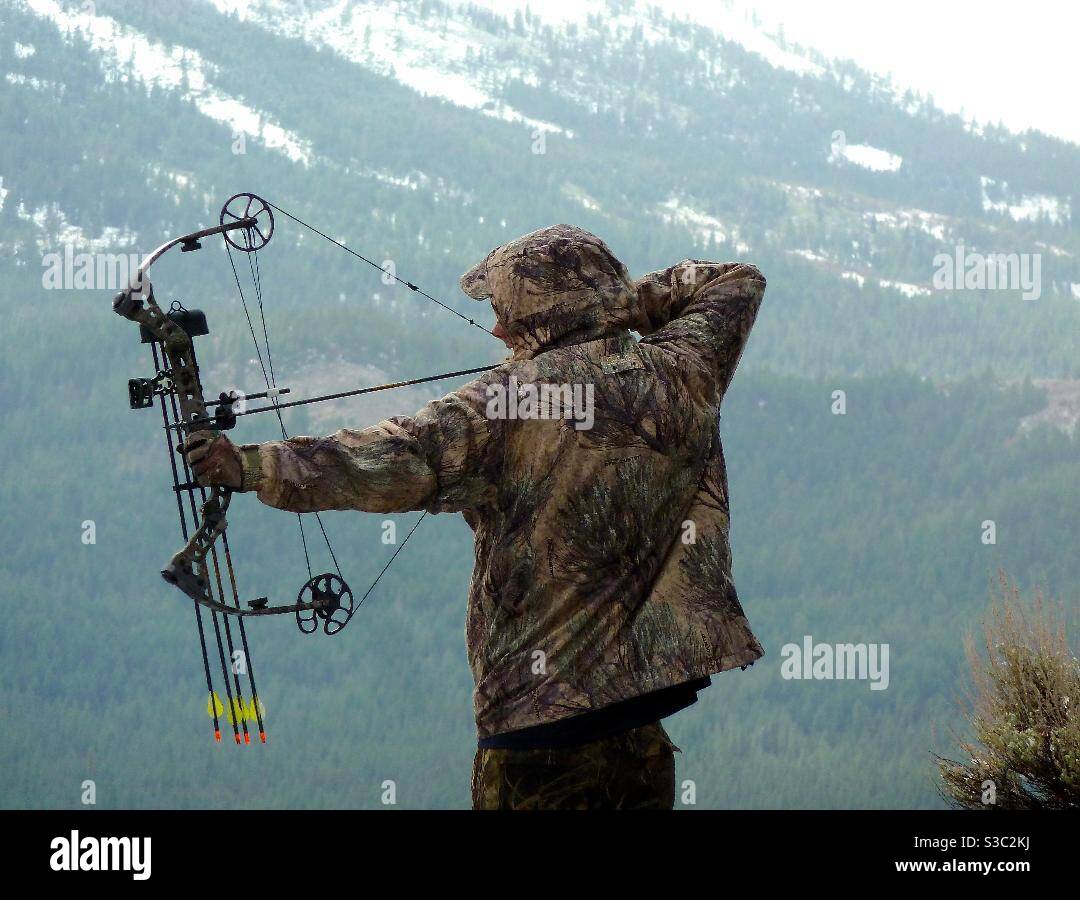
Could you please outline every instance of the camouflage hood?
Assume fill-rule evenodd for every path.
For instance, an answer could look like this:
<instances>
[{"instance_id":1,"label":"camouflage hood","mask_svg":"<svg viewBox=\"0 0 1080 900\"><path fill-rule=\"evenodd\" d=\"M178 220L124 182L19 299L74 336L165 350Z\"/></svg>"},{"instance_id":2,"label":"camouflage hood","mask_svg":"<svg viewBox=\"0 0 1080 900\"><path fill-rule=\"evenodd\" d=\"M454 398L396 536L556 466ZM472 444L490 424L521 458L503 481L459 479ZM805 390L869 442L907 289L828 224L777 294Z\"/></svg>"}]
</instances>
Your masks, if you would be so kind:
<instances>
[{"instance_id":1,"label":"camouflage hood","mask_svg":"<svg viewBox=\"0 0 1080 900\"><path fill-rule=\"evenodd\" d=\"M539 230L496 248L461 278L461 290L476 300L489 300L514 349L516 359L527 359L546 349L589 341L631 328L638 317L637 296L626 269L601 239L578 227L560 224Z\"/></svg>"}]
</instances>

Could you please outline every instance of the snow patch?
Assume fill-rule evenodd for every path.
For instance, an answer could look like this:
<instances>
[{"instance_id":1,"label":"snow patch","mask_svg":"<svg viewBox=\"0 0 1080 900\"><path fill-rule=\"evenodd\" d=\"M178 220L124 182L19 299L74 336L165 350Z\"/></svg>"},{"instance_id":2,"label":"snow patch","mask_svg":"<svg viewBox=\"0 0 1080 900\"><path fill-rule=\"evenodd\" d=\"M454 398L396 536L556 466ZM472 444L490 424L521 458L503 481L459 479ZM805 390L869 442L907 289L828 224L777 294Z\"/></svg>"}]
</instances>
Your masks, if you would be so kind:
<instances>
[{"instance_id":1,"label":"snow patch","mask_svg":"<svg viewBox=\"0 0 1080 900\"><path fill-rule=\"evenodd\" d=\"M1019 423L1019 431L1024 434L1039 426L1051 426L1071 436L1075 434L1080 423L1080 380L1052 379L1033 379L1032 384L1046 392L1047 405L1043 409L1022 418Z\"/></svg>"},{"instance_id":2,"label":"snow patch","mask_svg":"<svg viewBox=\"0 0 1080 900\"><path fill-rule=\"evenodd\" d=\"M864 219L868 221L873 220L876 225L899 230L913 228L942 241L946 240L946 231L948 227L949 219L943 215L916 208L901 208L894 211L886 212L870 212L864 214Z\"/></svg>"},{"instance_id":3,"label":"snow patch","mask_svg":"<svg viewBox=\"0 0 1080 900\"><path fill-rule=\"evenodd\" d=\"M1070 220L1071 210L1069 201L1050 195L1042 194L1020 195L1018 201L1010 203L1008 183L1004 181L999 182L986 176L980 176L983 211L1005 213L1015 221L1035 221L1045 216L1055 224L1062 224ZM991 191L1002 199L993 199L990 195Z\"/></svg>"},{"instance_id":4,"label":"snow patch","mask_svg":"<svg viewBox=\"0 0 1080 900\"><path fill-rule=\"evenodd\" d=\"M439 177L433 177L421 171L411 171L400 174L359 164L354 160L352 164L341 169L344 174L373 180L385 185L411 191L424 190L432 196L433 202L438 203L447 200L459 201L463 206L468 206L476 199L472 193Z\"/></svg>"},{"instance_id":5,"label":"snow patch","mask_svg":"<svg viewBox=\"0 0 1080 900\"><path fill-rule=\"evenodd\" d=\"M798 184L782 182L770 182L785 192L794 197L803 201L822 198L824 194L819 188L812 188Z\"/></svg>"},{"instance_id":6,"label":"snow patch","mask_svg":"<svg viewBox=\"0 0 1080 900\"><path fill-rule=\"evenodd\" d=\"M828 258L822 255L808 249L793 249L786 252L794 255L799 256L810 261L817 262L829 262Z\"/></svg>"},{"instance_id":7,"label":"snow patch","mask_svg":"<svg viewBox=\"0 0 1080 900\"><path fill-rule=\"evenodd\" d=\"M903 161L902 157L885 150L866 144L850 144L837 142L833 145L828 159L829 163L837 164L842 160L876 172L894 172L899 170Z\"/></svg>"},{"instance_id":8,"label":"snow patch","mask_svg":"<svg viewBox=\"0 0 1080 900\"><path fill-rule=\"evenodd\" d=\"M91 237L79 226L72 224L63 210L54 202L29 211L22 203L15 211L19 219L33 223L41 231L36 243L42 253L55 251L57 247L69 245L77 248L82 253L108 252L116 253L134 249L137 236L134 232L115 227L105 227L99 237Z\"/></svg>"},{"instance_id":9,"label":"snow patch","mask_svg":"<svg viewBox=\"0 0 1080 900\"><path fill-rule=\"evenodd\" d=\"M1047 249L1053 256L1072 258L1073 254L1067 250L1059 246L1039 241L1035 244L1043 249Z\"/></svg>"},{"instance_id":10,"label":"snow patch","mask_svg":"<svg viewBox=\"0 0 1080 900\"><path fill-rule=\"evenodd\" d=\"M921 296L927 296L931 294L931 290L927 287L899 281L894 281L887 279L880 279L879 283L882 288L893 289L908 297Z\"/></svg>"},{"instance_id":11,"label":"snow patch","mask_svg":"<svg viewBox=\"0 0 1080 900\"><path fill-rule=\"evenodd\" d=\"M820 76L824 73L823 67L808 58L782 46L776 38L753 23L751 11L723 7L717 3L699 4L692 15L694 20L713 29L724 39L738 43L748 51L760 56L772 66L802 75Z\"/></svg>"},{"instance_id":12,"label":"snow patch","mask_svg":"<svg viewBox=\"0 0 1080 900\"><path fill-rule=\"evenodd\" d=\"M658 214L664 223L680 225L690 230L698 238L706 242L729 243L740 255L750 251L749 245L740 240L735 227L727 225L715 217L685 204L677 196L672 196L658 207Z\"/></svg>"},{"instance_id":13,"label":"snow patch","mask_svg":"<svg viewBox=\"0 0 1080 900\"><path fill-rule=\"evenodd\" d=\"M855 282L861 289L872 276L849 270L837 271L838 267L827 257L814 251L803 248L787 250L788 254L800 257L810 262L817 264L820 268L838 275L842 279ZM894 290L908 297L931 295L931 291L928 287L902 281L883 278L875 278L876 283L882 288Z\"/></svg>"},{"instance_id":14,"label":"snow patch","mask_svg":"<svg viewBox=\"0 0 1080 900\"><path fill-rule=\"evenodd\" d=\"M62 83L50 80L38 78L34 76L30 76L20 73L9 72L5 74L4 78L7 83L31 88L35 90L41 90L56 94L61 95L66 91L66 85Z\"/></svg>"},{"instance_id":15,"label":"snow patch","mask_svg":"<svg viewBox=\"0 0 1080 900\"><path fill-rule=\"evenodd\" d=\"M570 184L564 184L561 190L562 194L571 200L581 205L583 208L592 212L598 212L602 210L599 204L591 195L576 185Z\"/></svg>"}]
</instances>

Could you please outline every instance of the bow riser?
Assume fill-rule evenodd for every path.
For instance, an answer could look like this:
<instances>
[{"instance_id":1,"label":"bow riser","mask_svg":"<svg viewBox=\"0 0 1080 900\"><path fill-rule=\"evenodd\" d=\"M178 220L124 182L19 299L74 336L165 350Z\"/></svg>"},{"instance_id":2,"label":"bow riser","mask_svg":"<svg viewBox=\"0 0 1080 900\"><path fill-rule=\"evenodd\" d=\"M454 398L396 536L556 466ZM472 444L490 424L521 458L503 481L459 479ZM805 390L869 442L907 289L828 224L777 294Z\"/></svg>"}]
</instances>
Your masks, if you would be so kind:
<instances>
[{"instance_id":1,"label":"bow riser","mask_svg":"<svg viewBox=\"0 0 1080 900\"><path fill-rule=\"evenodd\" d=\"M144 275L138 288L131 287L117 295L112 306L118 314L142 326L163 349L168 366L167 391L176 398L183 421L183 430L188 434L197 431L219 431L217 420L208 414L191 338L186 331L161 310L155 299L152 285ZM255 600L248 608L228 606L213 598L206 559L227 527L226 513L231 501L232 490L215 485L202 504L199 517L200 523L183 548L173 555L161 572L162 577L192 599L213 610L239 617L276 615L292 613L330 611L335 604L334 598L322 597L289 605L267 606Z\"/></svg>"}]
</instances>

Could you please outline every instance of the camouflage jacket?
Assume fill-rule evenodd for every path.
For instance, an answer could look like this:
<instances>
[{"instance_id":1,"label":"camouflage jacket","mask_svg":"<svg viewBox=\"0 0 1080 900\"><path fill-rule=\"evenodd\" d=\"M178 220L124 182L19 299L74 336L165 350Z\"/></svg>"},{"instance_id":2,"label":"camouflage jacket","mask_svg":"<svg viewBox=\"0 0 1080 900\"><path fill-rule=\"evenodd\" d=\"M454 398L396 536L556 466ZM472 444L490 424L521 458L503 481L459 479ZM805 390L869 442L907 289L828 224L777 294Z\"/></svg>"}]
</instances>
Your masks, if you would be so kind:
<instances>
[{"instance_id":1,"label":"camouflage jacket","mask_svg":"<svg viewBox=\"0 0 1080 900\"><path fill-rule=\"evenodd\" d=\"M499 247L461 279L468 296L489 300L515 349L511 360L408 417L394 417L369 428L243 447L244 485L268 505L296 512L336 509L391 513L419 510L462 513L475 534L475 559L466 620L467 652L475 683L475 714L480 738L553 721L752 662L764 652L748 626L731 577L728 489L717 415L764 293L765 280L754 266L689 260L631 282L624 267L601 240L578 228L558 224Z\"/></svg>"}]
</instances>

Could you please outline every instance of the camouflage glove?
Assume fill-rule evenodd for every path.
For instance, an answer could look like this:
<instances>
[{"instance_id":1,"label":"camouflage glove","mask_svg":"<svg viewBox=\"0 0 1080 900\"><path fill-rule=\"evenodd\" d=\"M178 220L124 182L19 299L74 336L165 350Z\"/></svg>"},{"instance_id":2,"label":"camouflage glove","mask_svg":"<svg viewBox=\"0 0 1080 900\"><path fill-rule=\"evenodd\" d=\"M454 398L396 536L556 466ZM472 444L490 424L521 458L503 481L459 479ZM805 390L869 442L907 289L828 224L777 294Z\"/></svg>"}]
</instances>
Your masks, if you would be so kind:
<instances>
[{"instance_id":1,"label":"camouflage glove","mask_svg":"<svg viewBox=\"0 0 1080 900\"><path fill-rule=\"evenodd\" d=\"M240 453L234 444L223 434L210 431L198 431L192 433L184 443L183 450L189 465L199 483L205 486L217 485L239 491L243 489L243 471Z\"/></svg>"}]
</instances>

